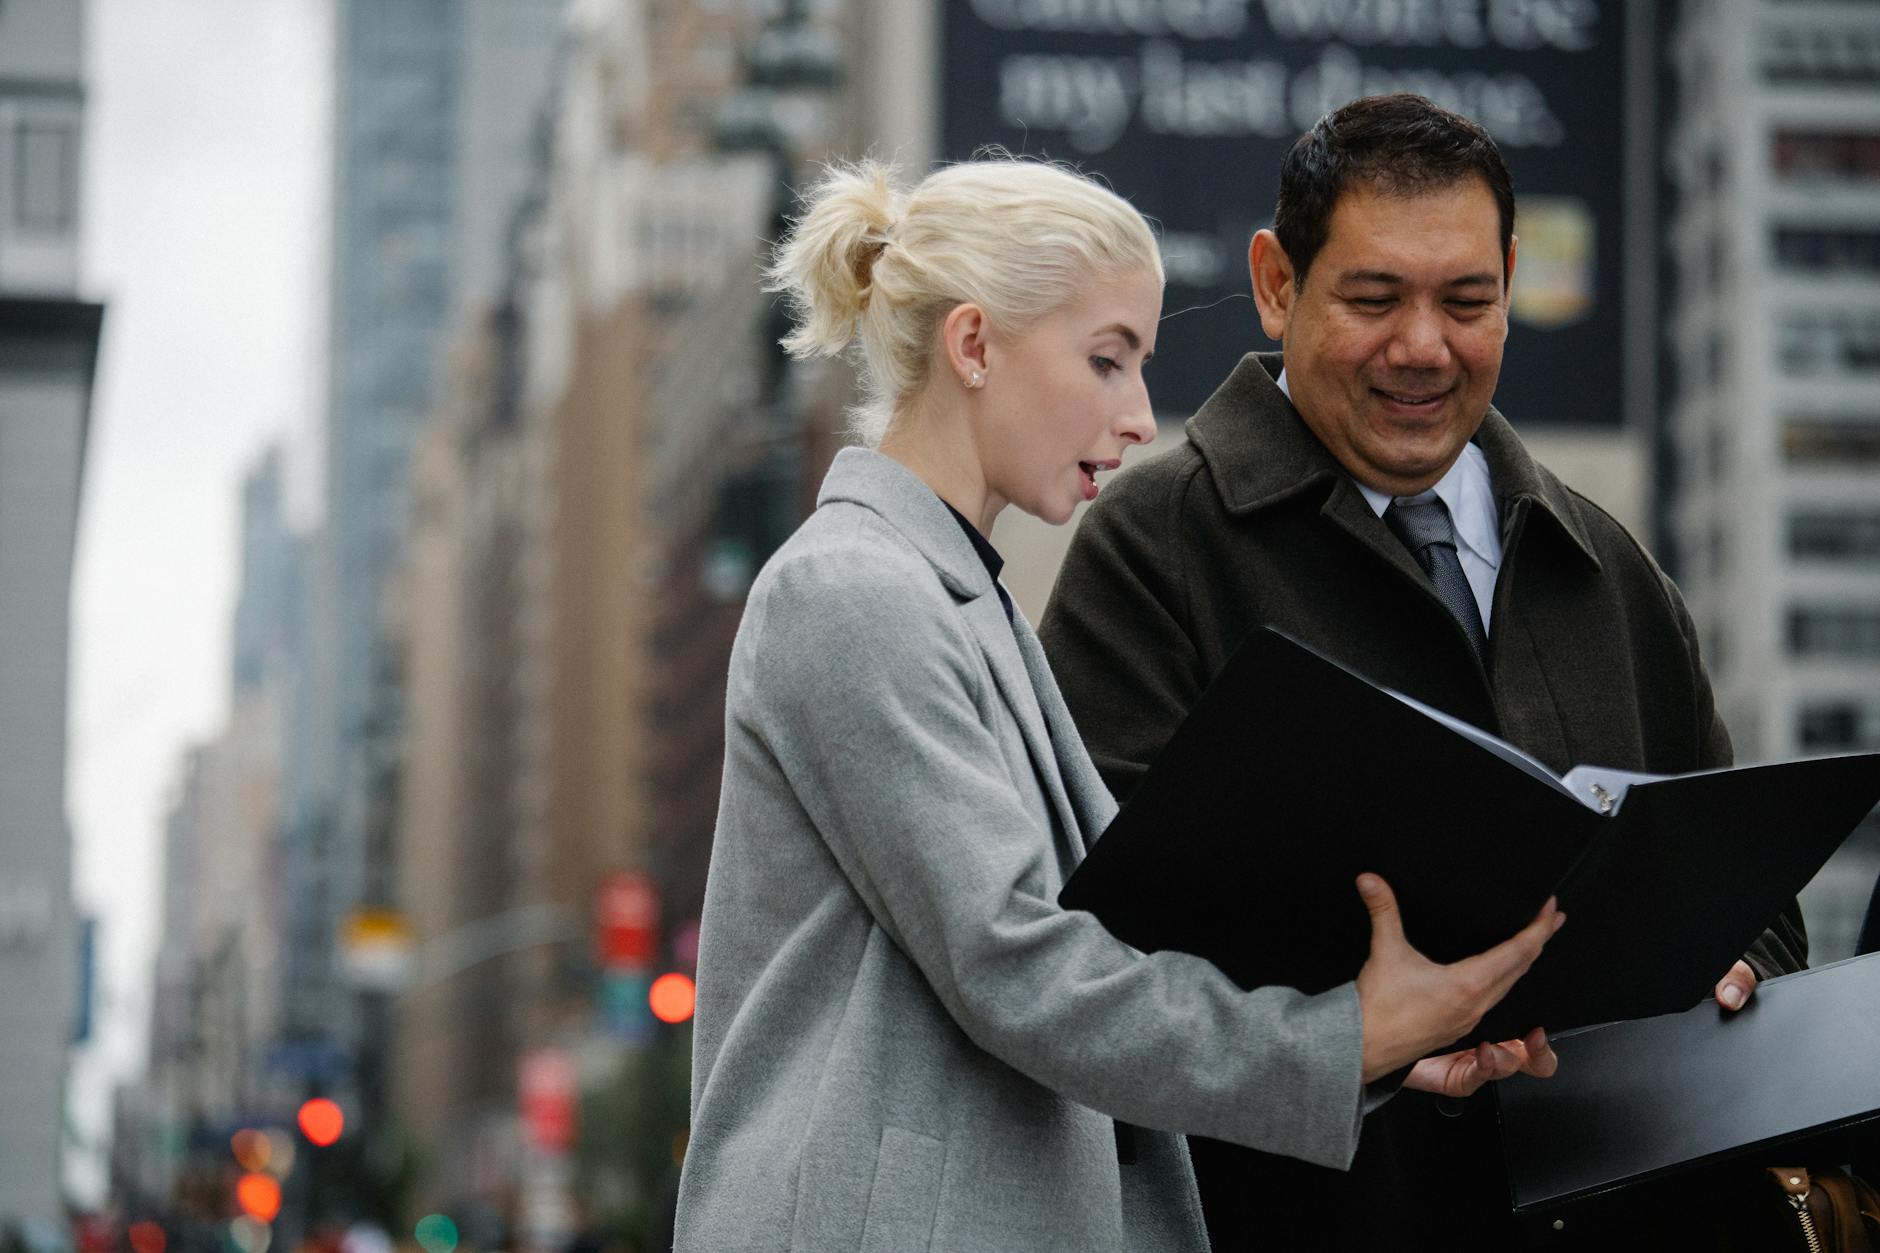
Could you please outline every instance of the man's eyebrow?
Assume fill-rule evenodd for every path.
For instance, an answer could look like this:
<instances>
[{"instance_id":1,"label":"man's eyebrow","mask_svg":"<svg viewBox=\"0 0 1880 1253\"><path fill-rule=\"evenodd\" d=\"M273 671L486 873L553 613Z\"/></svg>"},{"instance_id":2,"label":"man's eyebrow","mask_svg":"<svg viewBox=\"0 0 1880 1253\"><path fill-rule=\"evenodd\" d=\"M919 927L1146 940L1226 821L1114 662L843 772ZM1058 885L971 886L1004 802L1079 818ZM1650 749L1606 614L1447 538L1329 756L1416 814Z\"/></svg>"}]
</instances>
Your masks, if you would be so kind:
<instances>
[{"instance_id":1,"label":"man's eyebrow","mask_svg":"<svg viewBox=\"0 0 1880 1253\"><path fill-rule=\"evenodd\" d=\"M1372 270L1359 270L1344 272L1339 278L1342 283L1397 285L1405 282L1402 276L1388 271ZM1489 272L1479 272L1459 276L1449 280L1442 285L1449 287L1478 286L1499 286L1502 277L1498 274Z\"/></svg>"},{"instance_id":2,"label":"man's eyebrow","mask_svg":"<svg viewBox=\"0 0 1880 1253\"><path fill-rule=\"evenodd\" d=\"M1403 282L1402 276L1387 271L1369 270L1345 271L1340 277L1340 281L1346 283L1371 283L1383 285L1394 285Z\"/></svg>"}]
</instances>

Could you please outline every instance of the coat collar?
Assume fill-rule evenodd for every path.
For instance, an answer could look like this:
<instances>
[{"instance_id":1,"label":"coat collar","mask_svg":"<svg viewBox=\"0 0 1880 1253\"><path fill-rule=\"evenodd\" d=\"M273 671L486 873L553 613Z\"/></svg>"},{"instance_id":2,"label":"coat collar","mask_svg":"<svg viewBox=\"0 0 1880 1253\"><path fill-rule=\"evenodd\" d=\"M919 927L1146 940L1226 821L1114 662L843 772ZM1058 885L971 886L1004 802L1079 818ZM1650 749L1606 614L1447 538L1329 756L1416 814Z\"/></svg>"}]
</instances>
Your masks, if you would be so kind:
<instances>
[{"instance_id":1,"label":"coat collar","mask_svg":"<svg viewBox=\"0 0 1880 1253\"><path fill-rule=\"evenodd\" d=\"M951 594L963 601L996 594L991 577L972 545L937 494L905 465L877 451L849 446L838 451L818 494L817 506L837 501L855 503L876 513L903 535L928 562Z\"/></svg>"},{"instance_id":2,"label":"coat collar","mask_svg":"<svg viewBox=\"0 0 1880 1253\"><path fill-rule=\"evenodd\" d=\"M1209 466L1213 482L1229 514L1248 514L1316 489L1330 511L1341 483L1358 502L1363 503L1342 467L1305 424L1275 381L1283 361L1279 353L1255 353L1244 356L1232 373L1187 424L1187 434ZM1601 566L1581 515L1583 506L1555 476L1533 460L1506 419L1491 406L1475 439L1486 456L1505 539L1519 506L1525 502L1552 522L1595 570Z\"/></svg>"},{"instance_id":3,"label":"coat collar","mask_svg":"<svg viewBox=\"0 0 1880 1253\"><path fill-rule=\"evenodd\" d=\"M1009 624L987 568L938 495L906 466L877 451L851 447L839 451L819 491L818 506L837 501L859 505L881 516L927 560L951 595L961 602L961 614L1021 732L1037 774L1070 841L1073 862L1106 825L1115 808L1081 748L1081 741L1053 680L1033 630L1018 610Z\"/></svg>"}]
</instances>

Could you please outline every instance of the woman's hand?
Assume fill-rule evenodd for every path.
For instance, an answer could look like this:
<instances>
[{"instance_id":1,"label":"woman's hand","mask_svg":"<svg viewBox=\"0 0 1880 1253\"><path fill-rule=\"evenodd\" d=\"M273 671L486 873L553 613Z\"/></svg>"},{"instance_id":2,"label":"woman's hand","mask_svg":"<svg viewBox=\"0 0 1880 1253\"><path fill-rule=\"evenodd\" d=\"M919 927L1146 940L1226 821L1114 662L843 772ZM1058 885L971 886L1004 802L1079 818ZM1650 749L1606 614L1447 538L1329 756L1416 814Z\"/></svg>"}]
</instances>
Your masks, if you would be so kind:
<instances>
[{"instance_id":1,"label":"woman's hand","mask_svg":"<svg viewBox=\"0 0 1880 1253\"><path fill-rule=\"evenodd\" d=\"M1468 1034L1529 968L1565 918L1551 897L1530 923L1510 939L1482 953L1445 966L1431 961L1407 943L1394 894L1379 876L1367 873L1359 876L1356 884L1369 912L1372 931L1370 954L1356 981L1362 1016L1362 1079L1367 1084L1425 1057L1431 1051ZM1486 1060L1476 1055L1471 1063L1458 1063L1458 1081L1482 1072L1478 1087L1507 1063L1491 1054Z\"/></svg>"}]
</instances>

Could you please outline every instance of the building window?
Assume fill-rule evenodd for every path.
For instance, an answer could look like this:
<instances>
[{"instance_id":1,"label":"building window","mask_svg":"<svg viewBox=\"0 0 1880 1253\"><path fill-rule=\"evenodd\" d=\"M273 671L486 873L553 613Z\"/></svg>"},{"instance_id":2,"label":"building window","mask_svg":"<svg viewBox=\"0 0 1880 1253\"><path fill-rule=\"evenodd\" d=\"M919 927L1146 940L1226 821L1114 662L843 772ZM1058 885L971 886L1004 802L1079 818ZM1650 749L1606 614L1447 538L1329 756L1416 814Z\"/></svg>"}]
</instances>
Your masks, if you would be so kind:
<instances>
[{"instance_id":1,"label":"building window","mask_svg":"<svg viewBox=\"0 0 1880 1253\"><path fill-rule=\"evenodd\" d=\"M1880 372L1880 314L1806 310L1787 313L1778 321L1776 339L1778 360L1783 373L1800 376Z\"/></svg>"},{"instance_id":2,"label":"building window","mask_svg":"<svg viewBox=\"0 0 1880 1253\"><path fill-rule=\"evenodd\" d=\"M1880 510L1844 509L1810 509L1797 511L1789 517L1788 550L1792 558L1861 562L1880 562Z\"/></svg>"},{"instance_id":3,"label":"building window","mask_svg":"<svg viewBox=\"0 0 1880 1253\"><path fill-rule=\"evenodd\" d=\"M1830 700L1813 702L1803 705L1797 717L1797 739L1802 750L1810 752L1858 751L1880 748L1880 706Z\"/></svg>"},{"instance_id":4,"label":"building window","mask_svg":"<svg viewBox=\"0 0 1880 1253\"><path fill-rule=\"evenodd\" d=\"M1865 132L1837 132L1778 130L1771 137L1771 167L1782 178L1799 182L1846 181L1870 182L1880 179L1880 134Z\"/></svg>"},{"instance_id":5,"label":"building window","mask_svg":"<svg viewBox=\"0 0 1880 1253\"><path fill-rule=\"evenodd\" d=\"M66 231L75 226L76 176L75 128L68 124L24 120L17 128L15 201L18 226L31 230Z\"/></svg>"},{"instance_id":6,"label":"building window","mask_svg":"<svg viewBox=\"0 0 1880 1253\"><path fill-rule=\"evenodd\" d=\"M1763 27L1763 37L1759 42L1759 68L1764 79L1770 83L1792 85L1860 85L1880 82L1880 28L1865 26L1841 26L1770 23Z\"/></svg>"},{"instance_id":7,"label":"building window","mask_svg":"<svg viewBox=\"0 0 1880 1253\"><path fill-rule=\"evenodd\" d=\"M1880 658L1880 606L1843 606L1800 606L1790 610L1788 623L1789 651L1796 657Z\"/></svg>"},{"instance_id":8,"label":"building window","mask_svg":"<svg viewBox=\"0 0 1880 1253\"><path fill-rule=\"evenodd\" d=\"M1869 229L1847 229L1777 228L1773 234L1772 242L1774 261L1777 268L1787 271L1812 274L1880 274L1880 231Z\"/></svg>"},{"instance_id":9,"label":"building window","mask_svg":"<svg viewBox=\"0 0 1880 1253\"><path fill-rule=\"evenodd\" d=\"M1784 421L1782 433L1785 458L1791 465L1847 468L1880 466L1880 422L1868 419L1840 419L1805 417L1793 417Z\"/></svg>"}]
</instances>

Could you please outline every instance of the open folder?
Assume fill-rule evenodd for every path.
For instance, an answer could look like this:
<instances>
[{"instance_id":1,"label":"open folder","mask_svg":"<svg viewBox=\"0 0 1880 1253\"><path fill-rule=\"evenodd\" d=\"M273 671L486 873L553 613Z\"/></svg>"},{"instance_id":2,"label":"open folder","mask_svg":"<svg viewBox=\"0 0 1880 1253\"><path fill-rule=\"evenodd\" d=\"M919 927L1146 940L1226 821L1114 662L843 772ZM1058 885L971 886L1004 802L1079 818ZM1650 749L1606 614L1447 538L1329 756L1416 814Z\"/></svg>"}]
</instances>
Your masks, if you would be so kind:
<instances>
[{"instance_id":1,"label":"open folder","mask_svg":"<svg viewBox=\"0 0 1880 1253\"><path fill-rule=\"evenodd\" d=\"M1355 977L1369 951L1369 918L1353 884L1360 871L1380 873L1397 894L1408 940L1435 961L1454 961L1508 939L1555 893L1569 919L1527 975L1481 1024L1473 1038L1515 1038L1537 1025L1553 1030L1685 1010L1700 1001L1880 799L1880 754L1862 754L1656 778L1586 766L1559 777L1518 748L1363 678L1278 632L1265 628L1251 635L1200 699L1059 897L1064 907L1093 911L1116 936L1144 951L1171 949L1207 956L1243 987L1278 984L1319 992Z\"/></svg>"}]
</instances>

